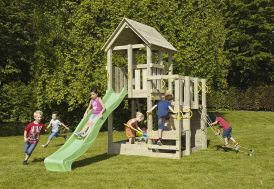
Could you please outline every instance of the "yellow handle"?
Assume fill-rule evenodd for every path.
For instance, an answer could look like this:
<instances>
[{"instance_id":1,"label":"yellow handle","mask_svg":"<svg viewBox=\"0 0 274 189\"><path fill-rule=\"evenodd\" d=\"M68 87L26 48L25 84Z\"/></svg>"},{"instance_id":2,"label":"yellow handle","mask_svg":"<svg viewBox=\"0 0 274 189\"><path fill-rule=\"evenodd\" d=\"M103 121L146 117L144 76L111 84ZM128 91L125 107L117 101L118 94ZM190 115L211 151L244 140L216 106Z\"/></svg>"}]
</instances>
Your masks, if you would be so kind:
<instances>
[{"instance_id":1,"label":"yellow handle","mask_svg":"<svg viewBox=\"0 0 274 189\"><path fill-rule=\"evenodd\" d=\"M198 85L198 93L202 90L202 86L200 85ZM206 93L208 93L209 89L207 85L205 86L206 88Z\"/></svg>"},{"instance_id":2,"label":"yellow handle","mask_svg":"<svg viewBox=\"0 0 274 189\"><path fill-rule=\"evenodd\" d=\"M193 112L191 111L190 107L186 106L184 108L183 106L183 111L179 111L177 115L177 119L179 120L184 119L189 119L193 116ZM189 113L189 115L187 116L184 115L184 113Z\"/></svg>"}]
</instances>

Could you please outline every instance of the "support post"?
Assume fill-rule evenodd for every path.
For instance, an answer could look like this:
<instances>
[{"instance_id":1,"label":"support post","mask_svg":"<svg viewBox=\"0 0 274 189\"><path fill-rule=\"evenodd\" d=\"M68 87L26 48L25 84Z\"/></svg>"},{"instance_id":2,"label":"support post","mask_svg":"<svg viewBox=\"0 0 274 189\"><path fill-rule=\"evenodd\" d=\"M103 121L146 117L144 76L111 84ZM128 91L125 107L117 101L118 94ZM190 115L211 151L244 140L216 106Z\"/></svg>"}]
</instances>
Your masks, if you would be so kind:
<instances>
[{"instance_id":1,"label":"support post","mask_svg":"<svg viewBox=\"0 0 274 189\"><path fill-rule=\"evenodd\" d=\"M133 51L132 46L130 43L128 46L128 54L127 52L128 56L128 96L130 99L133 95Z\"/></svg>"},{"instance_id":2,"label":"support post","mask_svg":"<svg viewBox=\"0 0 274 189\"><path fill-rule=\"evenodd\" d=\"M150 47L148 46L146 47L147 53L147 77L151 76L151 69L150 65L152 64L152 51ZM152 81L148 81L147 84L147 110L151 109L153 105L152 104L152 96L151 91ZM148 114L147 120L147 124L148 132L150 133L152 132L153 120L151 113L149 116ZM148 144L152 144L151 139L149 139L148 142Z\"/></svg>"},{"instance_id":3,"label":"support post","mask_svg":"<svg viewBox=\"0 0 274 189\"><path fill-rule=\"evenodd\" d=\"M131 99L131 118L134 118L136 115L136 99Z\"/></svg>"},{"instance_id":4,"label":"support post","mask_svg":"<svg viewBox=\"0 0 274 189\"><path fill-rule=\"evenodd\" d=\"M173 54L170 52L169 51L168 56L169 70L168 75L173 75ZM171 93L173 91L172 80L169 79L168 84L168 89Z\"/></svg>"},{"instance_id":5,"label":"support post","mask_svg":"<svg viewBox=\"0 0 274 189\"><path fill-rule=\"evenodd\" d=\"M181 128L181 121L180 119L176 119L174 125L175 123L176 133L176 147L178 147L178 151L176 151L176 156L177 158L181 158L182 154L182 146L181 137L182 133ZM174 110L177 112L179 112L180 108L180 99L182 95L181 94L182 91L180 82L182 81L178 80L175 80L175 87L174 104Z\"/></svg>"},{"instance_id":6,"label":"support post","mask_svg":"<svg viewBox=\"0 0 274 189\"><path fill-rule=\"evenodd\" d=\"M191 136L190 123L190 119L184 119L183 121L183 125L185 133L185 147L186 147L184 155L190 155L191 153ZM190 80L189 76L186 76L185 79L185 88L184 93L185 91L184 98L185 96L184 102L184 106L186 107L190 107ZM190 113L186 113L186 117L190 116Z\"/></svg>"},{"instance_id":7,"label":"support post","mask_svg":"<svg viewBox=\"0 0 274 189\"><path fill-rule=\"evenodd\" d=\"M198 78L194 78L194 104L196 109L200 108L198 107L199 105L199 93L198 95L199 91L198 87L199 83L198 79L199 80Z\"/></svg>"},{"instance_id":8,"label":"support post","mask_svg":"<svg viewBox=\"0 0 274 189\"><path fill-rule=\"evenodd\" d=\"M202 120L202 118L205 118L206 116L207 111L206 102L206 79L203 79L201 80L202 84L202 108L203 110L201 116L201 129L203 131L202 142L202 149L206 149L207 147L207 126L205 122L205 121Z\"/></svg>"},{"instance_id":9,"label":"support post","mask_svg":"<svg viewBox=\"0 0 274 189\"><path fill-rule=\"evenodd\" d=\"M108 84L108 90L112 89L113 78L112 61L112 49L110 48L107 52L107 68ZM108 118L108 154L110 154L112 153L113 133L113 117L112 113L111 113Z\"/></svg>"}]
</instances>

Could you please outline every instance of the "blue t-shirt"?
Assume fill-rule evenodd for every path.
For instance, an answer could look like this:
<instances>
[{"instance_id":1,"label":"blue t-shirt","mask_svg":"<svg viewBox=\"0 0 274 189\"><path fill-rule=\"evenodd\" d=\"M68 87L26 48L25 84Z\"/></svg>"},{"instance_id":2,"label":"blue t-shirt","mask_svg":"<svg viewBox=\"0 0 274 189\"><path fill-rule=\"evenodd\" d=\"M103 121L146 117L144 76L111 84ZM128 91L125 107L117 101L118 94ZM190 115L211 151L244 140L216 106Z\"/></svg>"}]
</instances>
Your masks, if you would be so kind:
<instances>
[{"instance_id":1,"label":"blue t-shirt","mask_svg":"<svg viewBox=\"0 0 274 189\"><path fill-rule=\"evenodd\" d=\"M169 108L167 107L171 106L171 103L169 101L165 100L162 100L158 102L157 105L157 114L158 118L167 117L169 114Z\"/></svg>"}]
</instances>

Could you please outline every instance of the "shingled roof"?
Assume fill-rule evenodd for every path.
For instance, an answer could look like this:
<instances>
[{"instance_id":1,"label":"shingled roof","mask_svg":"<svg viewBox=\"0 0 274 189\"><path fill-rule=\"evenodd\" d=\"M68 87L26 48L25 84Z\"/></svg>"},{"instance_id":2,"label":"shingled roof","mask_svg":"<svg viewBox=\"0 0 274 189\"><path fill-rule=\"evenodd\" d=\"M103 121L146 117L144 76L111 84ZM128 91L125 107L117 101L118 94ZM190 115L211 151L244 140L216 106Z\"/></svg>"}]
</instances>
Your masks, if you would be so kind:
<instances>
[{"instance_id":1,"label":"shingled roof","mask_svg":"<svg viewBox=\"0 0 274 189\"><path fill-rule=\"evenodd\" d=\"M118 26L104 45L102 49L106 51L112 46L114 46L132 44L144 43L149 46L155 46L159 47L172 51L176 52L177 50L154 28L149 26L127 18L124 18L120 23Z\"/></svg>"}]
</instances>

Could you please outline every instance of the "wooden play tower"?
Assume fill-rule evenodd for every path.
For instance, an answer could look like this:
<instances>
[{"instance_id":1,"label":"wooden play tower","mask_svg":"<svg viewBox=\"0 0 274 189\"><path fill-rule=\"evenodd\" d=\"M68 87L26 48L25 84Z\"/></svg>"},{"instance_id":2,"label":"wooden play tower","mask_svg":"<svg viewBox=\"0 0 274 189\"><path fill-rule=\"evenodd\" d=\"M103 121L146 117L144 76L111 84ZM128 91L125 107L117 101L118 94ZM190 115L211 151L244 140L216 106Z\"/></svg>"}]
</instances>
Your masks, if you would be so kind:
<instances>
[{"instance_id":1,"label":"wooden play tower","mask_svg":"<svg viewBox=\"0 0 274 189\"><path fill-rule=\"evenodd\" d=\"M174 158L180 158L185 155L190 155L192 151L207 148L207 131L205 123L201 119L202 115L199 114L198 110L201 106L206 113L206 80L194 77L177 75L173 75L173 55L177 50L157 31L153 28L144 24L125 18L124 18L104 45L102 49L107 52L108 89L112 89L118 93L122 88L126 88L128 92L128 98L131 99L131 112L134 117L136 110L136 105L139 99L147 99L147 111L155 104L155 100L161 99L166 91L172 92L174 99L173 103L174 109L178 114L172 115L167 128L163 133L162 138L165 144L160 146L152 143L152 139L158 138L157 131L153 131L153 126L157 128L157 122L153 121L153 115L147 115L148 143L140 143L130 144L126 142L113 142L113 117L111 114L108 119L108 154L138 155L155 157ZM127 57L127 68L113 67L113 54L114 50L119 52ZM141 50L146 51L146 63L140 64L136 59L135 54ZM164 65L165 56L167 60Z\"/></svg>"}]
</instances>

